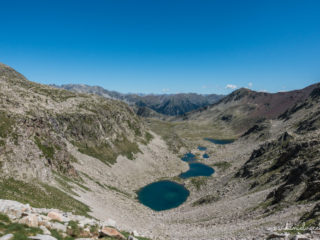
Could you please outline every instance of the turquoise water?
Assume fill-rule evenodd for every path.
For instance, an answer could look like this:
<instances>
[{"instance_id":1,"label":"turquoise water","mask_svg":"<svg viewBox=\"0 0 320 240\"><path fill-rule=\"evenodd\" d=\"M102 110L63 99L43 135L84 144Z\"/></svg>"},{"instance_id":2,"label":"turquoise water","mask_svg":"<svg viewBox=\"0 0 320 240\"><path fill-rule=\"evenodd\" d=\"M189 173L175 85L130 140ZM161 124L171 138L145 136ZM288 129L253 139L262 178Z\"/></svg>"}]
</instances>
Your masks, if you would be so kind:
<instances>
[{"instance_id":1,"label":"turquoise water","mask_svg":"<svg viewBox=\"0 0 320 240\"><path fill-rule=\"evenodd\" d=\"M198 150L202 151L206 151L207 149L207 148L202 146L198 146Z\"/></svg>"},{"instance_id":2,"label":"turquoise water","mask_svg":"<svg viewBox=\"0 0 320 240\"><path fill-rule=\"evenodd\" d=\"M166 210L177 207L187 200L189 195L189 191L182 185L172 181L165 180L163 181L155 182L148 185L144 187L138 191L138 198L139 202L152 209L156 211L161 211ZM197 162L196 156L190 152L184 155L181 160L189 163L189 170L179 175L180 178L184 179L192 177L203 176L210 176L214 173L214 169L204 164ZM203 156L205 157L205 155L209 157L209 155L205 153Z\"/></svg>"},{"instance_id":3,"label":"turquoise water","mask_svg":"<svg viewBox=\"0 0 320 240\"><path fill-rule=\"evenodd\" d=\"M155 182L148 185L141 189L138 193L138 198L141 203L156 211L160 211L178 207L180 205L187 199L189 195L189 191L182 185L168 180L163 181Z\"/></svg>"},{"instance_id":4,"label":"turquoise water","mask_svg":"<svg viewBox=\"0 0 320 240\"><path fill-rule=\"evenodd\" d=\"M195 155L190 152L186 153L181 159L183 161L188 162L192 162L197 160Z\"/></svg>"},{"instance_id":5,"label":"turquoise water","mask_svg":"<svg viewBox=\"0 0 320 240\"><path fill-rule=\"evenodd\" d=\"M183 178L184 179L192 177L203 176L210 176L214 173L214 169L204 164L196 162L197 160L195 155L189 152L190 153L186 153L181 159L189 163L189 170L179 175L179 177ZM205 158L209 158L209 155L205 153L203 156Z\"/></svg>"},{"instance_id":6,"label":"turquoise water","mask_svg":"<svg viewBox=\"0 0 320 240\"><path fill-rule=\"evenodd\" d=\"M230 140L213 139L211 138L205 138L203 139L211 142L215 144L223 145L225 144L229 144L235 141L230 139Z\"/></svg>"},{"instance_id":7,"label":"turquoise water","mask_svg":"<svg viewBox=\"0 0 320 240\"><path fill-rule=\"evenodd\" d=\"M203 158L209 158L209 156L206 152L204 155L203 153Z\"/></svg>"},{"instance_id":8,"label":"turquoise water","mask_svg":"<svg viewBox=\"0 0 320 240\"><path fill-rule=\"evenodd\" d=\"M189 164L189 170L179 175L179 177L184 179L192 177L203 176L210 176L214 173L214 169L204 164L195 162Z\"/></svg>"}]
</instances>

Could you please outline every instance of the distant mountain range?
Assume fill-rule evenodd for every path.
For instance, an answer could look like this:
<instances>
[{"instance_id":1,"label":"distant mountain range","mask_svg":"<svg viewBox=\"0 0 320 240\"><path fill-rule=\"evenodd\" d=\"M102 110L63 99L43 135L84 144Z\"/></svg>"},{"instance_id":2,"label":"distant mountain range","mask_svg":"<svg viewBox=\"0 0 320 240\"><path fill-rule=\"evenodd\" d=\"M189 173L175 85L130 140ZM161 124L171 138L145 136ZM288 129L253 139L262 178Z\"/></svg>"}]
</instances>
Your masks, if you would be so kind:
<instances>
[{"instance_id":1,"label":"distant mountain range","mask_svg":"<svg viewBox=\"0 0 320 240\"><path fill-rule=\"evenodd\" d=\"M80 84L67 84L63 85L51 85L51 86L64 89L75 92L82 93L87 93L96 94L108 98L124 101L131 105L135 106L134 108L139 115L148 116L153 116L158 115L155 113L171 116L175 116L182 115L194 110L208 106L217 102L224 97L224 95L210 94L205 95L193 93L165 94L149 94L145 95L141 94L124 94L114 91L110 91L103 88L99 86L91 86Z\"/></svg>"}]
</instances>

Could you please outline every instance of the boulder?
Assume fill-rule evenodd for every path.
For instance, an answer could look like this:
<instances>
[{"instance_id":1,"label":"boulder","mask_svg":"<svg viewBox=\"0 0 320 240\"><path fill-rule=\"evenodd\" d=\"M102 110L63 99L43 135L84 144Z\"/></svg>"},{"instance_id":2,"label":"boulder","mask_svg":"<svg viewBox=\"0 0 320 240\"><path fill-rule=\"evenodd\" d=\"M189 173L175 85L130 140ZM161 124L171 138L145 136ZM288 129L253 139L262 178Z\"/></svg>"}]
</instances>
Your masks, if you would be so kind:
<instances>
[{"instance_id":1,"label":"boulder","mask_svg":"<svg viewBox=\"0 0 320 240\"><path fill-rule=\"evenodd\" d=\"M47 216L52 220L54 220L62 222L63 220L63 218L61 214L53 211L49 212Z\"/></svg>"},{"instance_id":2,"label":"boulder","mask_svg":"<svg viewBox=\"0 0 320 240\"><path fill-rule=\"evenodd\" d=\"M132 232L133 236L137 236L135 237L139 236L138 232L135 230Z\"/></svg>"},{"instance_id":3,"label":"boulder","mask_svg":"<svg viewBox=\"0 0 320 240\"><path fill-rule=\"evenodd\" d=\"M320 230L312 230L311 233L312 237L316 239L320 239Z\"/></svg>"},{"instance_id":4,"label":"boulder","mask_svg":"<svg viewBox=\"0 0 320 240\"><path fill-rule=\"evenodd\" d=\"M53 222L47 221L41 221L40 223L39 221L39 226L43 226L49 229L51 229L52 223Z\"/></svg>"},{"instance_id":5,"label":"boulder","mask_svg":"<svg viewBox=\"0 0 320 240\"><path fill-rule=\"evenodd\" d=\"M83 217L78 217L74 220L79 222L78 226L83 228L84 226L88 225L92 226L90 225L95 225L96 223L97 222L93 219L91 219Z\"/></svg>"},{"instance_id":6,"label":"boulder","mask_svg":"<svg viewBox=\"0 0 320 240\"><path fill-rule=\"evenodd\" d=\"M17 219L21 218L22 214L25 212L30 212L31 210L31 208L29 204L23 204L15 201L9 200L4 200L0 199L0 213L6 214L11 219Z\"/></svg>"},{"instance_id":7,"label":"boulder","mask_svg":"<svg viewBox=\"0 0 320 240\"><path fill-rule=\"evenodd\" d=\"M300 234L299 234L295 236L294 235L293 240L310 240L311 238L307 236Z\"/></svg>"},{"instance_id":8,"label":"boulder","mask_svg":"<svg viewBox=\"0 0 320 240\"><path fill-rule=\"evenodd\" d=\"M25 224L30 227L38 227L39 224L38 220L38 216L36 215L33 214L26 216L22 218L18 221L21 224Z\"/></svg>"},{"instance_id":9,"label":"boulder","mask_svg":"<svg viewBox=\"0 0 320 240\"><path fill-rule=\"evenodd\" d=\"M70 219L64 216L62 216L62 222L69 222L70 220Z\"/></svg>"},{"instance_id":10,"label":"boulder","mask_svg":"<svg viewBox=\"0 0 320 240\"><path fill-rule=\"evenodd\" d=\"M42 230L44 235L51 235L51 232L44 226L40 226L41 231Z\"/></svg>"},{"instance_id":11,"label":"boulder","mask_svg":"<svg viewBox=\"0 0 320 240\"><path fill-rule=\"evenodd\" d=\"M43 215L39 215L38 218L39 226L51 227L50 226L50 222L51 218L48 217Z\"/></svg>"},{"instance_id":12,"label":"boulder","mask_svg":"<svg viewBox=\"0 0 320 240\"><path fill-rule=\"evenodd\" d=\"M107 220L103 222L103 226L109 226L116 227L116 221L112 219L110 219L108 218Z\"/></svg>"},{"instance_id":13,"label":"boulder","mask_svg":"<svg viewBox=\"0 0 320 240\"><path fill-rule=\"evenodd\" d=\"M267 240L288 240L289 238L289 234L287 233L282 234L278 233L274 233L270 234L267 238Z\"/></svg>"},{"instance_id":14,"label":"boulder","mask_svg":"<svg viewBox=\"0 0 320 240\"><path fill-rule=\"evenodd\" d=\"M138 239L130 235L127 239L128 240L138 240Z\"/></svg>"},{"instance_id":15,"label":"boulder","mask_svg":"<svg viewBox=\"0 0 320 240\"><path fill-rule=\"evenodd\" d=\"M7 234L5 235L1 237L0 236L0 240L9 240L13 238L15 236L12 234Z\"/></svg>"},{"instance_id":16,"label":"boulder","mask_svg":"<svg viewBox=\"0 0 320 240\"><path fill-rule=\"evenodd\" d=\"M99 235L99 237L103 237L107 236L108 237L112 237L118 239L126 239L120 232L113 228L108 227L104 227L100 230Z\"/></svg>"},{"instance_id":17,"label":"boulder","mask_svg":"<svg viewBox=\"0 0 320 240\"><path fill-rule=\"evenodd\" d=\"M39 235L29 237L30 239L37 240L57 240L56 238L49 235L45 235L37 234Z\"/></svg>"},{"instance_id":18,"label":"boulder","mask_svg":"<svg viewBox=\"0 0 320 240\"><path fill-rule=\"evenodd\" d=\"M67 226L62 224L58 222L54 222L50 223L51 227L49 228L54 229L59 231L66 232L67 230Z\"/></svg>"},{"instance_id":19,"label":"boulder","mask_svg":"<svg viewBox=\"0 0 320 240\"><path fill-rule=\"evenodd\" d=\"M87 227L88 228L84 228L81 234L82 237L90 237L91 236L91 232L89 228Z\"/></svg>"}]
</instances>

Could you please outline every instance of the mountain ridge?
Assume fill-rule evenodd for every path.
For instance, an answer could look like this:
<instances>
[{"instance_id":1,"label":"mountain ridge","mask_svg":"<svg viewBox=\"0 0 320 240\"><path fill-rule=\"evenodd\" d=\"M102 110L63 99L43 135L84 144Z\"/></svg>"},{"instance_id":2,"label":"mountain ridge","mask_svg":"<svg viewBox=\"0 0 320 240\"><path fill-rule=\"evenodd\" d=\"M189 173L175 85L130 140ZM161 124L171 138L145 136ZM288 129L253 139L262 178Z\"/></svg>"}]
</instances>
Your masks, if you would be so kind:
<instances>
[{"instance_id":1,"label":"mountain ridge","mask_svg":"<svg viewBox=\"0 0 320 240\"><path fill-rule=\"evenodd\" d=\"M287 110L304 101L308 98L312 91L320 86L320 83L315 83L300 90L296 90L285 92L273 93L257 92L249 89L243 88L234 91L214 104L205 107L188 113L181 117L176 118L179 120L183 119L185 120L205 122L209 121L215 121L224 125L230 126L235 132L239 136L244 133L255 124L255 122L265 119L276 119Z\"/></svg>"},{"instance_id":2,"label":"mountain ridge","mask_svg":"<svg viewBox=\"0 0 320 240\"><path fill-rule=\"evenodd\" d=\"M77 93L44 85L29 81L22 75L8 66L1 64L0 69L0 199L10 199L30 204L40 208L52 207L74 212L85 216L89 215L104 220L108 217L118 222L122 229L131 232L137 229L149 236L157 235L164 230L159 229L157 233L145 228L151 221L146 209L135 200L136 190L162 177L172 177L187 169L187 165L169 151L168 147L160 137L148 129L141 118L135 114L131 107L122 101L104 98L97 95Z\"/></svg>"},{"instance_id":3,"label":"mountain ridge","mask_svg":"<svg viewBox=\"0 0 320 240\"><path fill-rule=\"evenodd\" d=\"M131 105L135 105L137 108L136 112L138 112L140 107L146 107L160 114L171 116L182 115L188 112L211 104L217 101L223 97L223 95L211 94L184 93L172 94L135 94L127 93L129 94L124 94L114 91L110 91L103 88L99 86L91 86L83 84L65 84L63 85L51 85L57 88L61 88L75 92L96 94L108 98L112 98L124 101Z\"/></svg>"},{"instance_id":4,"label":"mountain ridge","mask_svg":"<svg viewBox=\"0 0 320 240\"><path fill-rule=\"evenodd\" d=\"M73 93L62 89L58 89L28 81L24 76L4 64L0 65L1 93L0 111L2 130L3 144L2 148L7 152L6 158L12 155L8 149L19 146L29 147L22 150L28 152L28 149L39 149L42 153L42 157L35 156L36 152L33 153L33 159L37 159L45 169L51 166L57 171L70 171L69 175L75 174L70 162L71 157L66 148L66 142L74 144L82 152L98 158L108 164L114 163L118 155L124 154L133 159L133 154L139 152L136 142L144 142L147 137L145 127L129 106L119 101L83 94ZM24 162L25 156L18 154L14 156ZM31 143L29 138L34 139Z\"/></svg>"}]
</instances>

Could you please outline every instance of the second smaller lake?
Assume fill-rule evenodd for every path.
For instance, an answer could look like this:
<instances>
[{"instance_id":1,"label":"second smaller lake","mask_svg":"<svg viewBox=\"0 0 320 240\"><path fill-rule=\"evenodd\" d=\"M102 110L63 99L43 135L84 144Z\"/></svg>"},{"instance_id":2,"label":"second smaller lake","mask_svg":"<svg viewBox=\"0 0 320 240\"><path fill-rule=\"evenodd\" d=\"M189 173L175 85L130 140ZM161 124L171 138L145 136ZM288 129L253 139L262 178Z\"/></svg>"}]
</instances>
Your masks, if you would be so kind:
<instances>
[{"instance_id":1,"label":"second smaller lake","mask_svg":"<svg viewBox=\"0 0 320 240\"><path fill-rule=\"evenodd\" d=\"M209 138L205 138L203 139L211 142L213 142L211 143L222 145L229 144L234 142L234 140L230 139L215 139Z\"/></svg>"},{"instance_id":2,"label":"second smaller lake","mask_svg":"<svg viewBox=\"0 0 320 240\"><path fill-rule=\"evenodd\" d=\"M198 146L198 150L202 151L206 151L207 149L207 148L202 146Z\"/></svg>"},{"instance_id":3,"label":"second smaller lake","mask_svg":"<svg viewBox=\"0 0 320 240\"><path fill-rule=\"evenodd\" d=\"M214 173L214 169L204 164L196 162L192 162L194 163L189 163L189 170L185 172L180 174L179 177L184 179L192 177L203 176L210 176Z\"/></svg>"},{"instance_id":4,"label":"second smaller lake","mask_svg":"<svg viewBox=\"0 0 320 240\"><path fill-rule=\"evenodd\" d=\"M206 152L204 155L203 153L203 158L209 158L209 156Z\"/></svg>"},{"instance_id":5,"label":"second smaller lake","mask_svg":"<svg viewBox=\"0 0 320 240\"><path fill-rule=\"evenodd\" d=\"M197 160L195 155L190 152L186 153L181 159L182 161L189 162L193 162Z\"/></svg>"}]
</instances>

